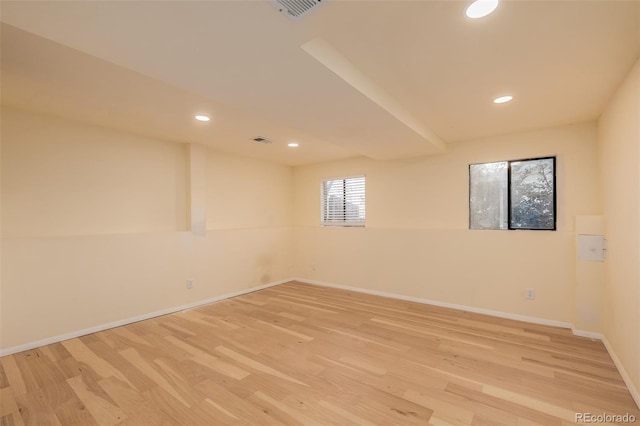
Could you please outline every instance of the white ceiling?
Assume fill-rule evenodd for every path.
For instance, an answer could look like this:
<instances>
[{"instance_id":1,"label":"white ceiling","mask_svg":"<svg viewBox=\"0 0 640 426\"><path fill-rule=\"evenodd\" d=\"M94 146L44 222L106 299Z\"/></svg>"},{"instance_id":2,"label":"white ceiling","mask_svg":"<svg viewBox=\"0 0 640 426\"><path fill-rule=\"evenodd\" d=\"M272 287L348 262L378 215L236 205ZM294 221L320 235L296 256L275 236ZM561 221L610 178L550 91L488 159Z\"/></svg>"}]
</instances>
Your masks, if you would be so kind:
<instances>
[{"instance_id":1,"label":"white ceiling","mask_svg":"<svg viewBox=\"0 0 640 426\"><path fill-rule=\"evenodd\" d=\"M433 154L446 150L446 143L597 119L606 102L640 54L640 1L503 1L494 14L476 21L464 17L465 1L330 1L301 20L290 20L265 1L44 1L4 1L0 3L2 55L2 103L173 141L202 143L224 151L296 165L359 156L387 159ZM509 93L516 98L509 104L493 105L492 98ZM208 123L197 123L192 118L195 113L208 113L214 118ZM260 145L248 141L258 135L274 140L272 145ZM286 142L299 141L298 149L286 148Z\"/></svg>"}]
</instances>

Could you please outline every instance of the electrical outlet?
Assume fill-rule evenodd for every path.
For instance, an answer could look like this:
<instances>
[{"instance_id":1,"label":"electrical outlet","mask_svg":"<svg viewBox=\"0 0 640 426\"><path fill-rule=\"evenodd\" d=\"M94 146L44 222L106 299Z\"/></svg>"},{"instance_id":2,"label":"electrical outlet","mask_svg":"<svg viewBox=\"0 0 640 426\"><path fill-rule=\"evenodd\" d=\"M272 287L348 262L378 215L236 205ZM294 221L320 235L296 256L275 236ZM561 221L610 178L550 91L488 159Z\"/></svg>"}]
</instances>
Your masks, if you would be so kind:
<instances>
[{"instance_id":1,"label":"electrical outlet","mask_svg":"<svg viewBox=\"0 0 640 426\"><path fill-rule=\"evenodd\" d=\"M186 281L186 285L187 289L192 289L193 285L193 280L191 279L189 279Z\"/></svg>"},{"instance_id":2,"label":"electrical outlet","mask_svg":"<svg viewBox=\"0 0 640 426\"><path fill-rule=\"evenodd\" d=\"M535 299L535 290L532 288L527 288L526 291L526 299L531 300Z\"/></svg>"},{"instance_id":3,"label":"electrical outlet","mask_svg":"<svg viewBox=\"0 0 640 426\"><path fill-rule=\"evenodd\" d=\"M311 271L316 271L317 269L317 268L316 264L312 264L311 269L313 270Z\"/></svg>"}]
</instances>

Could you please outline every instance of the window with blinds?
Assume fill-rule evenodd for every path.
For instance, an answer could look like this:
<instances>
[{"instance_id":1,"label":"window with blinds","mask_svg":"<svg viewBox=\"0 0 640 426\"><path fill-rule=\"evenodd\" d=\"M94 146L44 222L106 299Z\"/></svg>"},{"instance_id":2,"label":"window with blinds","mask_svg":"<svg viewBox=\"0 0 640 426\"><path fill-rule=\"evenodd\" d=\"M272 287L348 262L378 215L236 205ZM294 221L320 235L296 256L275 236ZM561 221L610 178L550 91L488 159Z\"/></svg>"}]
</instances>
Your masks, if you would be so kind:
<instances>
[{"instance_id":1,"label":"window with blinds","mask_svg":"<svg viewBox=\"0 0 640 426\"><path fill-rule=\"evenodd\" d=\"M322 182L322 211L321 224L327 226L364 226L365 220L365 176L358 176L346 178L326 180Z\"/></svg>"}]
</instances>

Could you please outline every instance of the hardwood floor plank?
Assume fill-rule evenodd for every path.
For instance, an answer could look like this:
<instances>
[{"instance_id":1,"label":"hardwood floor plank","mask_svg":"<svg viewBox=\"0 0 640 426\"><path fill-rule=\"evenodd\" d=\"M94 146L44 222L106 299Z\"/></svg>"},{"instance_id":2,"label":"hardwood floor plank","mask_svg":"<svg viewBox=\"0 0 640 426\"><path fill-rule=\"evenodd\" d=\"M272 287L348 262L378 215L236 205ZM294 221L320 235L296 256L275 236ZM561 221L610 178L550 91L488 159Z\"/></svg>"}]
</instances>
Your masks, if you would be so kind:
<instances>
[{"instance_id":1,"label":"hardwood floor plank","mask_svg":"<svg viewBox=\"0 0 640 426\"><path fill-rule=\"evenodd\" d=\"M215 350L242 364L246 365L248 367L266 374L273 376L304 386L308 386L308 385L292 377L286 375L268 366L254 360L230 349L223 346L217 346Z\"/></svg>"},{"instance_id":2,"label":"hardwood floor plank","mask_svg":"<svg viewBox=\"0 0 640 426\"><path fill-rule=\"evenodd\" d=\"M25 394L16 395L16 402L19 408L20 416L23 423L28 426L62 426L59 420L47 399L40 389L37 389L33 391ZM14 419L16 415L14 412Z\"/></svg>"},{"instance_id":3,"label":"hardwood floor plank","mask_svg":"<svg viewBox=\"0 0 640 426\"><path fill-rule=\"evenodd\" d=\"M116 378L112 377L102 380L98 383L101 387L125 414L127 417L124 422L136 425L156 425L163 423L163 417L160 411L149 400L145 399L144 394L130 387L127 383L123 382Z\"/></svg>"},{"instance_id":4,"label":"hardwood floor plank","mask_svg":"<svg viewBox=\"0 0 640 426\"><path fill-rule=\"evenodd\" d=\"M248 424L278 424L271 413L266 409L259 406L249 401L255 391L251 390L245 395L238 395L227 388L210 380L206 380L195 386L203 393L209 395L209 398L217 404L223 406L225 410L235 417Z\"/></svg>"},{"instance_id":5,"label":"hardwood floor plank","mask_svg":"<svg viewBox=\"0 0 640 426\"><path fill-rule=\"evenodd\" d=\"M297 332L293 330L282 327L278 325L267 322L266 321L258 320L257 322L260 324L267 325L265 326L271 327L279 331L290 335L302 340L307 341L312 341L314 338L310 336Z\"/></svg>"},{"instance_id":6,"label":"hardwood floor plank","mask_svg":"<svg viewBox=\"0 0 640 426\"><path fill-rule=\"evenodd\" d=\"M205 398L205 402L209 404L215 408L217 410L223 414L228 417L231 422L231 423L235 423L240 420L240 419L223 407L218 404L214 401L209 398Z\"/></svg>"},{"instance_id":7,"label":"hardwood floor plank","mask_svg":"<svg viewBox=\"0 0 640 426\"><path fill-rule=\"evenodd\" d=\"M87 347L95 353L99 353L102 359L126 377L128 384L141 392L147 390L157 385L151 379L119 353L116 349L110 346L101 339L97 339L87 343ZM151 357L158 352L157 347L150 351L148 345L143 346L146 351L145 356ZM134 343L132 348L139 350L140 344ZM97 376L93 381L98 381L105 377ZM112 376L122 380L118 375ZM121 350L125 346L119 346Z\"/></svg>"},{"instance_id":8,"label":"hardwood floor plank","mask_svg":"<svg viewBox=\"0 0 640 426\"><path fill-rule=\"evenodd\" d=\"M93 417L79 398L73 398L55 406L54 409L55 414L63 425L85 425L87 426L100 425Z\"/></svg>"},{"instance_id":9,"label":"hardwood floor plank","mask_svg":"<svg viewBox=\"0 0 640 426\"><path fill-rule=\"evenodd\" d=\"M10 414L0 417L0 426L24 426L24 423L22 417L17 413L12 413L14 414Z\"/></svg>"},{"instance_id":10,"label":"hardwood floor plank","mask_svg":"<svg viewBox=\"0 0 640 426\"><path fill-rule=\"evenodd\" d=\"M352 423L356 425L363 426L375 426L376 424L365 419L359 417L347 410L337 405L332 404L321 399L318 404L322 407L326 409L331 411L341 417L345 423Z\"/></svg>"},{"instance_id":11,"label":"hardwood floor plank","mask_svg":"<svg viewBox=\"0 0 640 426\"><path fill-rule=\"evenodd\" d=\"M10 386L8 379L4 370L4 368L1 362L0 363L0 389Z\"/></svg>"},{"instance_id":12,"label":"hardwood floor plank","mask_svg":"<svg viewBox=\"0 0 640 426\"><path fill-rule=\"evenodd\" d=\"M259 407L270 412L272 416L283 424L298 425L314 425L318 424L316 420L309 418L305 415L270 396L260 391L257 391L251 396L250 400Z\"/></svg>"},{"instance_id":13,"label":"hardwood floor plank","mask_svg":"<svg viewBox=\"0 0 640 426\"><path fill-rule=\"evenodd\" d=\"M187 407L190 405L180 394L169 380L165 376L155 369L151 362L148 361L141 357L139 353L133 347L119 352L122 356L130 362L139 370L160 387L177 400Z\"/></svg>"},{"instance_id":14,"label":"hardwood floor plank","mask_svg":"<svg viewBox=\"0 0 640 426\"><path fill-rule=\"evenodd\" d=\"M496 398L501 405L506 401L526 408L525 412L530 409L544 414L544 416L538 416L535 412L528 415L517 414L521 417L524 417L534 421L538 421L543 420L541 424L550 423L555 421L554 417L558 419L563 419L572 422L575 418L575 413L571 410L562 407L558 405L549 403L529 396L520 394L492 386L484 386L481 393Z\"/></svg>"},{"instance_id":15,"label":"hardwood floor plank","mask_svg":"<svg viewBox=\"0 0 640 426\"><path fill-rule=\"evenodd\" d=\"M67 379L67 382L91 414L94 419L100 424L105 425L114 425L119 423L127 417L111 398L105 398L102 392L96 392L94 386L84 380L82 376Z\"/></svg>"},{"instance_id":16,"label":"hardwood floor plank","mask_svg":"<svg viewBox=\"0 0 640 426\"><path fill-rule=\"evenodd\" d=\"M222 360L198 348L178 339L173 336L168 336L164 339L191 354L191 359L222 374L238 380L241 380L250 374L249 372L231 363Z\"/></svg>"},{"instance_id":17,"label":"hardwood floor plank","mask_svg":"<svg viewBox=\"0 0 640 426\"><path fill-rule=\"evenodd\" d=\"M102 358L98 356L79 339L71 339L61 343L65 348L72 355L74 359L86 364L94 371L103 378L111 377L112 376L131 384L123 373L115 368Z\"/></svg>"},{"instance_id":18,"label":"hardwood floor plank","mask_svg":"<svg viewBox=\"0 0 640 426\"><path fill-rule=\"evenodd\" d=\"M7 387L0 389L0 418L13 413L18 412L18 407L14 396L11 388Z\"/></svg>"},{"instance_id":19,"label":"hardwood floor plank","mask_svg":"<svg viewBox=\"0 0 640 426\"><path fill-rule=\"evenodd\" d=\"M39 390L39 385L28 365L27 359L31 357L33 351L27 351L9 356L6 364L3 364L15 396L17 396L31 392L35 392Z\"/></svg>"},{"instance_id":20,"label":"hardwood floor plank","mask_svg":"<svg viewBox=\"0 0 640 426\"><path fill-rule=\"evenodd\" d=\"M405 399L425 407L434 409L430 422L434 424L470 425L473 419L474 415L473 411L465 409L456 404L450 402L444 399L438 398L427 392L419 392L409 388L403 395Z\"/></svg>"},{"instance_id":21,"label":"hardwood floor plank","mask_svg":"<svg viewBox=\"0 0 640 426\"><path fill-rule=\"evenodd\" d=\"M296 315L292 313L286 312L280 312L277 314L285 318L292 319L292 320L300 322L305 320L305 317L300 315Z\"/></svg>"}]
</instances>

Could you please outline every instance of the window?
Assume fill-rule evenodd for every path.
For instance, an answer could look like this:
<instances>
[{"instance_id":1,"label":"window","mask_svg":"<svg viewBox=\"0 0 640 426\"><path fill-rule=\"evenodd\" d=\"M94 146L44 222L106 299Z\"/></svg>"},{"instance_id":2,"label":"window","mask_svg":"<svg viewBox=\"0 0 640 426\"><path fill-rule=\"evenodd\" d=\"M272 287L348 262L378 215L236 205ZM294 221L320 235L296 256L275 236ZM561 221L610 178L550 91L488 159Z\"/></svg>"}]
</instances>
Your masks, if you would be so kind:
<instances>
[{"instance_id":1,"label":"window","mask_svg":"<svg viewBox=\"0 0 640 426\"><path fill-rule=\"evenodd\" d=\"M509 229L556 230L556 202L555 157L522 160L469 165L470 193L470 229Z\"/></svg>"},{"instance_id":2,"label":"window","mask_svg":"<svg viewBox=\"0 0 640 426\"><path fill-rule=\"evenodd\" d=\"M323 225L344 226L364 226L365 218L365 177L362 176L346 178L326 180L322 182L322 216L321 221Z\"/></svg>"}]
</instances>

